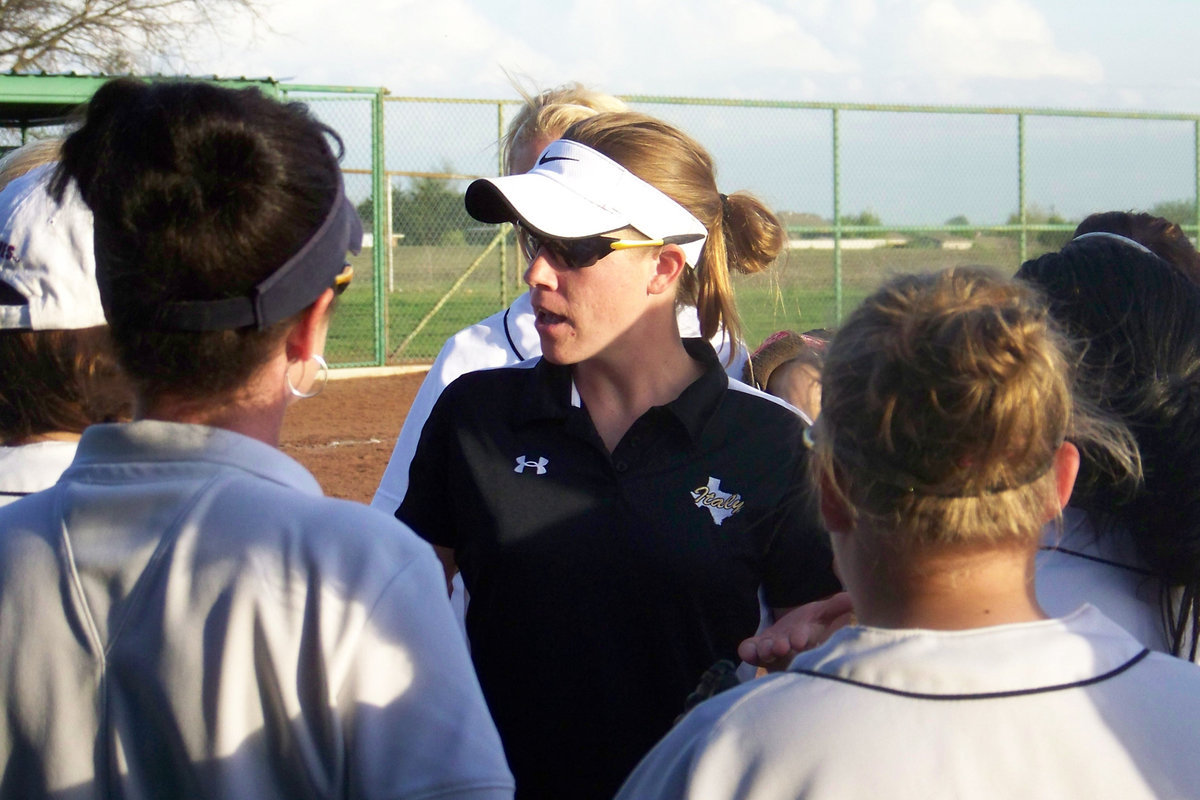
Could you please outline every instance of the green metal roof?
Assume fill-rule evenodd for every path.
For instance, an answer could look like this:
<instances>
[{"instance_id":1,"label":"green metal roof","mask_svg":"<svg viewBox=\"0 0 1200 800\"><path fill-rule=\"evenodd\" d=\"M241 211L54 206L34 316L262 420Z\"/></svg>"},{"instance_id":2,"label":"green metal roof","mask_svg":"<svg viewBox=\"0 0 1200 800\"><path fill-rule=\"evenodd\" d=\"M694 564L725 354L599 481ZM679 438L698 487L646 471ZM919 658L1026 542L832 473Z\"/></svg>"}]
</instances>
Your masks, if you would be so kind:
<instances>
[{"instance_id":1,"label":"green metal roof","mask_svg":"<svg viewBox=\"0 0 1200 800\"><path fill-rule=\"evenodd\" d=\"M273 78L218 78L214 76L129 76L58 74L0 74L0 127L21 128L60 124L66 120L74 109L88 100L99 87L115 77L138 77L144 80L203 80L234 88L253 86L272 96L281 94L280 84Z\"/></svg>"}]
</instances>

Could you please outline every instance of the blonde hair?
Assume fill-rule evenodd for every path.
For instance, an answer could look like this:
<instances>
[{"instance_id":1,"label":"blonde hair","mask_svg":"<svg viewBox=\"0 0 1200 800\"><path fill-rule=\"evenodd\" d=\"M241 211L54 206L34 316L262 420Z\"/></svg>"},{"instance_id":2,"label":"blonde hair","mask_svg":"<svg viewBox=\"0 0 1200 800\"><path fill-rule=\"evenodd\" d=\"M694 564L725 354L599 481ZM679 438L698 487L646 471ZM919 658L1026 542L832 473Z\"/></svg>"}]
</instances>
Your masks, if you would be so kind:
<instances>
[{"instance_id":1,"label":"blonde hair","mask_svg":"<svg viewBox=\"0 0 1200 800\"><path fill-rule=\"evenodd\" d=\"M557 139L572 124L600 113L627 111L626 104L614 96L586 88L576 81L532 95L514 81L514 86L521 95L524 103L512 120L500 143L500 151L506 174L516 172L515 157L527 144L541 138Z\"/></svg>"},{"instance_id":2,"label":"blonde hair","mask_svg":"<svg viewBox=\"0 0 1200 800\"><path fill-rule=\"evenodd\" d=\"M712 158L700 144L678 129L662 121L638 112L605 113L575 123L561 136L596 149L673 199L699 220L709 232L701 257L694 271L686 270L679 284L679 301L697 307L703 337L712 338L723 328L732 341L742 341L744 337L731 282L731 270L750 275L769 268L783 248L787 236L777 217L756 197L743 191L728 196L718 191Z\"/></svg>"},{"instance_id":3,"label":"blonde hair","mask_svg":"<svg viewBox=\"0 0 1200 800\"><path fill-rule=\"evenodd\" d=\"M1049 506L1057 507L1054 458L1064 439L1106 449L1123 468L1135 473L1140 469L1133 437L1123 423L1085 406L1073 395L1073 352L1035 289L980 269L958 268L934 274L899 276L868 297L839 330L827 353L823 379L823 408L814 430L813 478L838 494L883 542L898 553L929 546L1036 541Z\"/></svg>"},{"instance_id":4,"label":"blonde hair","mask_svg":"<svg viewBox=\"0 0 1200 800\"><path fill-rule=\"evenodd\" d=\"M58 161L60 157L62 140L58 138L45 138L31 141L5 154L0 160L0 190L4 189L8 184L37 167Z\"/></svg>"}]
</instances>

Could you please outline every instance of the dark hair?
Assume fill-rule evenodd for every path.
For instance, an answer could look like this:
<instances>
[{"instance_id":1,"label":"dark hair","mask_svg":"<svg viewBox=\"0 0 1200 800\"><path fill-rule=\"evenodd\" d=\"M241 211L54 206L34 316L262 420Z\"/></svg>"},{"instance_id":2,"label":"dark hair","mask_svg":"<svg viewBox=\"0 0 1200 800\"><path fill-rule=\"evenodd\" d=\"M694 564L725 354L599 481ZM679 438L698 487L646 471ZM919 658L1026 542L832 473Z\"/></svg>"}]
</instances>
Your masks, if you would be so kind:
<instances>
[{"instance_id":1,"label":"dark hair","mask_svg":"<svg viewBox=\"0 0 1200 800\"><path fill-rule=\"evenodd\" d=\"M323 221L337 193L341 174L327 136L341 143L330 129L314 120L303 105L277 103L254 89L232 90L197 82L144 83L131 78L107 82L90 100L82 126L65 140L54 186L58 194L72 178L94 214L97 280L118 357L143 396L175 395L220 398L234 391L265 361L292 321L285 320L260 332L249 328L201 333L163 331L154 328L155 310L165 303L245 296L300 248Z\"/></svg>"},{"instance_id":2,"label":"dark hair","mask_svg":"<svg viewBox=\"0 0 1200 800\"><path fill-rule=\"evenodd\" d=\"M1141 244L1180 270L1193 282L1200 283L1200 255L1180 226L1164 218L1141 212L1110 211L1091 214L1077 226L1072 238L1086 233L1107 232L1124 236Z\"/></svg>"},{"instance_id":3,"label":"dark hair","mask_svg":"<svg viewBox=\"0 0 1200 800\"><path fill-rule=\"evenodd\" d=\"M125 419L130 415L132 398L113 355L107 328L101 326L84 329L36 331L18 330L0 331L0 363L3 367L0 383L0 442L15 444L34 436L55 432L79 433L90 424Z\"/></svg>"},{"instance_id":4,"label":"dark hair","mask_svg":"<svg viewBox=\"0 0 1200 800\"><path fill-rule=\"evenodd\" d=\"M1079 367L1080 390L1100 406L1126 421L1136 438L1143 465L1143 483L1129 491L1109 480L1104 466L1083 449L1082 475L1072 504L1116 519L1130 532L1139 555L1164 583L1163 606L1169 640L1175 654L1196 653L1196 623L1200 618L1200 289L1162 259L1117 242L1098 238L1070 242L1061 250L1024 263L1016 276L1037 285L1048 298L1052 313L1076 339L1088 343ZM1170 598L1170 587L1184 587L1182 600ZM1184 642L1189 621L1192 629L1191 642Z\"/></svg>"}]
</instances>

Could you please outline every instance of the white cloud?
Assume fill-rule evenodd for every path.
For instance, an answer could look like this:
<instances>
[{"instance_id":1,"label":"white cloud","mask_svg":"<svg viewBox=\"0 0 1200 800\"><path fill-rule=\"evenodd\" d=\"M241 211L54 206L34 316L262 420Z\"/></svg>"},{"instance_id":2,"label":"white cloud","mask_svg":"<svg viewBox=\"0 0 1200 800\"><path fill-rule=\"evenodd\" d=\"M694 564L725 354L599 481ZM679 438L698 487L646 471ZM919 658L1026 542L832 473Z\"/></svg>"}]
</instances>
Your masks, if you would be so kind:
<instances>
[{"instance_id":1,"label":"white cloud","mask_svg":"<svg viewBox=\"0 0 1200 800\"><path fill-rule=\"evenodd\" d=\"M878 10L873 0L847 0L843 7L843 12L848 16L850 25L852 29L861 27L872 23L878 15Z\"/></svg>"},{"instance_id":2,"label":"white cloud","mask_svg":"<svg viewBox=\"0 0 1200 800\"><path fill-rule=\"evenodd\" d=\"M1100 59L1083 52L1066 50L1056 45L1053 35L1043 15L1025 0L988 0L984 2L962 2L954 0L923 0L915 13L907 6L914 18L908 28L904 51L915 67L932 75L949 76L954 79L993 78L1032 80L1052 78L1097 83L1103 80L1104 72Z\"/></svg>"},{"instance_id":3,"label":"white cloud","mask_svg":"<svg viewBox=\"0 0 1200 800\"><path fill-rule=\"evenodd\" d=\"M272 31L260 31L256 42L229 36L197 48L193 72L281 76L298 82L388 86L395 94L501 96L512 94L502 69L529 76L542 85L574 79L618 92L753 97L794 94L786 89L813 75L839 75L862 69L823 28L853 19L866 23L875 13L874 0L850 0L845 8L831 8L823 22L781 0L574 0L507 3L504 7L485 5L485 0L402 0L385 4L379 0L340 0L334 19L325 0L277 0L267 16Z\"/></svg>"},{"instance_id":4,"label":"white cloud","mask_svg":"<svg viewBox=\"0 0 1200 800\"><path fill-rule=\"evenodd\" d=\"M498 63L526 64L531 69L546 68L550 63L539 49L513 33L502 30L480 13L470 0L440 0L435 4L416 0L382 3L377 0L341 0L336 17L330 16L330 4L324 0L297 0L277 3L268 16L270 31L258 30L253 42L228 37L199 47L193 71L277 76L305 83L384 85L396 93L426 95L459 94L466 88L477 94L481 88L507 86Z\"/></svg>"},{"instance_id":5,"label":"white cloud","mask_svg":"<svg viewBox=\"0 0 1200 800\"><path fill-rule=\"evenodd\" d=\"M555 82L575 77L619 91L632 93L761 96L763 87L782 75L835 74L855 69L855 63L832 51L795 13L760 0L611 0L598 18L587 3L578 3L557 15L562 25L557 31L544 32L537 38L559 71L545 80Z\"/></svg>"},{"instance_id":6,"label":"white cloud","mask_svg":"<svg viewBox=\"0 0 1200 800\"><path fill-rule=\"evenodd\" d=\"M339 0L332 15L329 0L258 0L274 4L264 15L271 29L249 42L249 25L197 50L191 72L278 77L296 82L385 86L395 94L468 97L512 97L504 68L546 86L573 79L618 93L717 97L905 103L959 103L1029 105L1125 105L1138 102L1135 92L1118 93L1118 87L1142 89L1147 81L1137 69L1141 60L1117 60L1111 32L1088 23L1093 17L1027 0L438 0ZM1061 0L1088 9L1104 0ZM1165 88L1156 106L1177 106Z\"/></svg>"}]
</instances>

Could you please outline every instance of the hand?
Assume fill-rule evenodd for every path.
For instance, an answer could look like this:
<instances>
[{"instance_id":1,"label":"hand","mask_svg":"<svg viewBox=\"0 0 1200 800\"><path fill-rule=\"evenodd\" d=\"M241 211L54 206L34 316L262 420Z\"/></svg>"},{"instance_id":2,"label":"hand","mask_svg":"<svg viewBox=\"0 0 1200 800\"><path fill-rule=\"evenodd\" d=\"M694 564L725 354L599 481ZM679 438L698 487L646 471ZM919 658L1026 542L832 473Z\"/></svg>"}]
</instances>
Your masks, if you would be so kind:
<instances>
[{"instance_id":1,"label":"hand","mask_svg":"<svg viewBox=\"0 0 1200 800\"><path fill-rule=\"evenodd\" d=\"M738 646L738 655L744 661L770 671L784 670L797 653L820 645L833 633L851 621L853 610L849 594L844 591L821 600L797 607L784 615L758 635L746 639Z\"/></svg>"}]
</instances>

